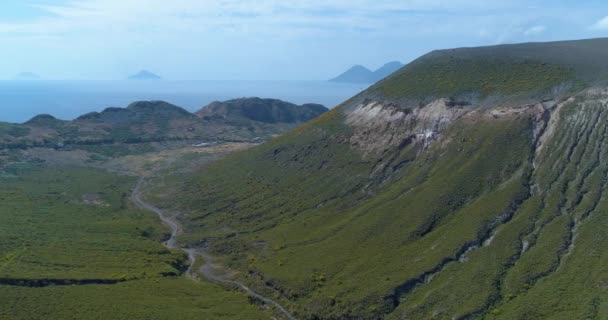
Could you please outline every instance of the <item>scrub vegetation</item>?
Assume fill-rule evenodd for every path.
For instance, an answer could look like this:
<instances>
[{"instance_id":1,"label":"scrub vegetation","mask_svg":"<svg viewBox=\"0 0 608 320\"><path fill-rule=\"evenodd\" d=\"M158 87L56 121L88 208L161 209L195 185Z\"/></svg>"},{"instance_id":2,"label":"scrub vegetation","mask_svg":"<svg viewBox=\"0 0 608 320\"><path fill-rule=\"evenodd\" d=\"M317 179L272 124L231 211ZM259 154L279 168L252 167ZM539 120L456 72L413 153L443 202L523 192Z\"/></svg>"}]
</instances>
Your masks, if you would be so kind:
<instances>
[{"instance_id":1,"label":"scrub vegetation","mask_svg":"<svg viewBox=\"0 0 608 320\"><path fill-rule=\"evenodd\" d=\"M177 246L206 259L197 263L202 279L211 275L228 283L239 283L286 308L295 318L306 320L353 319L608 319L608 193L608 89L602 88L608 78L608 39L584 41L458 49L433 52L329 112L284 135L215 161L221 155L190 152L170 157L165 166L149 163L133 172L147 176L145 200L177 219ZM150 319L172 318L251 319L270 315L253 306L260 300L204 282L198 283L185 279L186 257L161 245L167 234L152 213L133 209L128 198L136 179L91 169L56 169L33 163L17 163L6 153L0 183L0 318L34 319L63 318L74 313L85 318ZM235 103L215 106L224 114L231 114ZM280 114L274 106L267 114ZM152 157L133 155L130 160ZM153 175L145 168L157 168Z\"/></svg>"},{"instance_id":2,"label":"scrub vegetation","mask_svg":"<svg viewBox=\"0 0 608 320\"><path fill-rule=\"evenodd\" d=\"M561 94L571 94L588 86L607 84L608 68L603 53L608 45L608 39L593 39L589 40L504 45L474 48L463 48L435 51L421 57L373 87L371 91L391 98L428 101L429 99L446 97L461 98L489 99L489 103L512 103L520 99L543 99L556 94L556 89Z\"/></svg>"},{"instance_id":3,"label":"scrub vegetation","mask_svg":"<svg viewBox=\"0 0 608 320\"><path fill-rule=\"evenodd\" d=\"M608 317L606 250L605 184L608 173L606 166L607 94L601 90L584 90L575 94L573 83L598 83L578 60L568 64L556 58L560 52L547 53L548 61L536 60L537 45L511 47L512 61L519 61L522 53L530 53L524 62L506 63L508 57L499 56L492 62L489 55L470 64L442 64L441 59L407 67L403 71L420 69L418 79L395 75L322 117L264 145L233 155L203 168L198 175L165 177L165 185L151 199L157 203L189 213L179 218L186 229L179 242L191 247L202 247L220 257L225 266L238 271L234 277L279 300L301 319L601 319ZM443 129L431 123L432 132L422 131L374 155L361 153L365 139L352 140L374 127L347 124L350 113L368 110L371 121L382 115L377 109L386 108L388 128L411 115L419 115L406 130L429 121L453 121ZM475 87L481 95L525 96L537 102L518 106L516 98L510 106L479 107L474 100L461 100L456 96ZM409 104L413 96L444 99L442 109L425 110L431 106ZM465 69L472 73L453 85L434 79L438 74L453 77ZM549 44L547 50L562 48L571 46ZM464 55L460 58L484 56L484 48L481 53ZM378 97L378 87L389 90ZM487 92L479 81L488 81Z\"/></svg>"},{"instance_id":4,"label":"scrub vegetation","mask_svg":"<svg viewBox=\"0 0 608 320\"><path fill-rule=\"evenodd\" d=\"M245 295L207 283L197 283L182 276L188 263L182 251L171 251L162 246L161 242L167 235L167 231L152 213L133 209L130 204L130 191L135 182L133 178L113 175L100 170L51 168L28 164L13 164L6 169L8 173L0 177L0 294L0 319L165 319L178 316L185 319L256 319L267 318L254 306L249 304Z\"/></svg>"}]
</instances>

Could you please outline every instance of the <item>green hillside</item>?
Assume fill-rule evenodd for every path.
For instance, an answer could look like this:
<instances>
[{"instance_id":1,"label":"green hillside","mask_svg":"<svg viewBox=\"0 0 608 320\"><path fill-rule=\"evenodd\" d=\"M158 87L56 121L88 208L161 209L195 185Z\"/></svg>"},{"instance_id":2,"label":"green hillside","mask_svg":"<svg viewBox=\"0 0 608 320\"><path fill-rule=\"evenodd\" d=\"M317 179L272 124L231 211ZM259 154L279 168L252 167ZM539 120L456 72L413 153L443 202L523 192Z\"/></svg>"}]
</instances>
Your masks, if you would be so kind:
<instances>
[{"instance_id":1,"label":"green hillside","mask_svg":"<svg viewBox=\"0 0 608 320\"><path fill-rule=\"evenodd\" d=\"M273 141L229 157L202 169L199 175L165 177L165 187L154 196L157 203L189 213L179 217L186 230L179 240L186 246L202 247L223 258L223 264L240 271L235 277L278 299L300 319L597 319L608 318L608 254L604 249L608 242L605 188L608 175L605 144L608 91L587 89L603 84L608 39L586 41L452 50L431 53L325 115ZM598 72L590 73L593 64Z\"/></svg>"},{"instance_id":2,"label":"green hillside","mask_svg":"<svg viewBox=\"0 0 608 320\"><path fill-rule=\"evenodd\" d=\"M474 97L480 99L491 97L524 98L545 98L555 93L555 89L562 85L564 93L571 93L586 86L606 82L608 75L608 63L604 60L608 49L608 39L521 44L476 48L465 48L435 51L421 57L375 86L373 91L378 91L389 97L427 100L433 98L449 96Z\"/></svg>"},{"instance_id":3,"label":"green hillside","mask_svg":"<svg viewBox=\"0 0 608 320\"><path fill-rule=\"evenodd\" d=\"M99 170L85 169L63 169L42 167L29 164L13 164L9 169L10 175L0 175L0 297L0 319L169 319L179 315L179 319L264 319L269 318L247 301L247 297L212 284L194 282L182 276L187 263L183 252L167 250L161 243L167 232L152 213L133 209L130 204L130 190L134 183L134 178L113 175Z\"/></svg>"}]
</instances>

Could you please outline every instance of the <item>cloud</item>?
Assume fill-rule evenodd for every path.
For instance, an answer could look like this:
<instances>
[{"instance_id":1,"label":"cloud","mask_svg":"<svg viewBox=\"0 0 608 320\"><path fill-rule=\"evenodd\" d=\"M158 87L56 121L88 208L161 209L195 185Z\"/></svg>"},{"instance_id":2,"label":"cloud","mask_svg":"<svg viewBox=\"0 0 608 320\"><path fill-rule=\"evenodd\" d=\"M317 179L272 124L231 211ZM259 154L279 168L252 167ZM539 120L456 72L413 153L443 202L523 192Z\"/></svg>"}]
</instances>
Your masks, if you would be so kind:
<instances>
[{"instance_id":1,"label":"cloud","mask_svg":"<svg viewBox=\"0 0 608 320\"><path fill-rule=\"evenodd\" d=\"M595 23L593 26L594 29L603 30L608 30L608 16L606 16Z\"/></svg>"},{"instance_id":2,"label":"cloud","mask_svg":"<svg viewBox=\"0 0 608 320\"><path fill-rule=\"evenodd\" d=\"M538 26L533 26L523 31L524 36L536 36L541 34L545 32L547 28L545 27L547 26L540 25L536 25Z\"/></svg>"},{"instance_id":3,"label":"cloud","mask_svg":"<svg viewBox=\"0 0 608 320\"><path fill-rule=\"evenodd\" d=\"M137 65L165 74L175 71L177 78L202 73L207 77L218 77L229 69L239 76L254 77L267 74L266 70L275 70L272 77L292 78L299 77L316 78L314 71L329 66L339 70L350 64L380 64L389 59L409 60L434 49L461 46L472 46L530 40L543 40L556 35L571 37L575 33L590 32L589 23L596 18L599 11L552 3L542 10L529 10L529 0L247 0L23 0L21 5L34 7L37 15L0 20L0 39L5 49L5 63L0 62L0 70L21 63L29 69L35 64L45 65L60 71L85 69L101 74L108 74L116 70ZM278 61L285 67L277 68ZM549 33L545 26L551 26Z\"/></svg>"},{"instance_id":4,"label":"cloud","mask_svg":"<svg viewBox=\"0 0 608 320\"><path fill-rule=\"evenodd\" d=\"M490 5L480 0L455 0L449 1L431 0L291 0L287 3L283 0L144 0L68 0L60 4L30 4L30 6L46 11L49 15L35 20L0 25L0 33L50 34L72 32L76 30L131 30L157 27L169 32L176 31L225 30L242 32L244 28L250 31L271 32L275 30L282 33L305 30L314 31L322 30L357 29L383 31L387 25L404 24L408 22L408 16L446 12L473 12L479 10L495 10L505 5L505 1L500 0ZM511 4L521 0L510 0Z\"/></svg>"}]
</instances>

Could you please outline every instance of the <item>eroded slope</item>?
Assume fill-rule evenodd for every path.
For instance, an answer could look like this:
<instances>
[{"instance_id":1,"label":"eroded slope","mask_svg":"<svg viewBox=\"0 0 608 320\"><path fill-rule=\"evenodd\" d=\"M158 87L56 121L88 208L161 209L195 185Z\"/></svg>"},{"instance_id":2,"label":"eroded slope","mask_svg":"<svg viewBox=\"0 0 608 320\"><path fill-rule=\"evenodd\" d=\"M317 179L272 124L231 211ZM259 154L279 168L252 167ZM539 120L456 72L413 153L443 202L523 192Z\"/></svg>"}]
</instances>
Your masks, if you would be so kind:
<instances>
[{"instance_id":1,"label":"eroded slope","mask_svg":"<svg viewBox=\"0 0 608 320\"><path fill-rule=\"evenodd\" d=\"M601 249L606 243L604 204L605 163L606 90L580 88L602 82L588 75L587 62L564 60L553 51L572 52L571 42L547 45L548 59L544 62L537 45L513 47L493 61L487 54L472 70L468 64L449 66L475 72L461 79L463 84L452 85L458 74L444 66L441 53L439 60L424 60L423 76L448 75L448 81L438 82L408 78L417 74L395 75L316 120L262 146L231 156L204 169L200 175L178 186L179 193L159 195L158 201L187 213L180 217L186 228L182 243L205 249L224 257L224 264L236 271L234 276L280 299L301 319L461 319L492 318L507 319L602 318L607 316L605 254ZM459 58L469 63L488 49L473 54L465 49ZM393 93L378 91L383 85L399 89ZM487 88L479 88L476 79L492 82ZM608 51L591 52L596 60ZM432 89L412 86L434 84ZM593 45L605 47L606 40Z\"/></svg>"}]
</instances>

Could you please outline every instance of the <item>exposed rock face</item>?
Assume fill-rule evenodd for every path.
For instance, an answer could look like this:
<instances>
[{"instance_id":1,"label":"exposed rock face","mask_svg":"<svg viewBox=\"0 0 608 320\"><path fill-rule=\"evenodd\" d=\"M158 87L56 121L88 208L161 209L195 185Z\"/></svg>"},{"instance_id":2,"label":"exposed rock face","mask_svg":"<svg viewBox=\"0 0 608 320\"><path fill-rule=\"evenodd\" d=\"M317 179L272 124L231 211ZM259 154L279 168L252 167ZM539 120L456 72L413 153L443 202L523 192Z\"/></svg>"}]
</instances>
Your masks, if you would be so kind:
<instances>
[{"instance_id":1,"label":"exposed rock face","mask_svg":"<svg viewBox=\"0 0 608 320\"><path fill-rule=\"evenodd\" d=\"M379 156L386 150L399 147L406 143L419 143L422 147L426 147L435 139L454 121L468 112L463 106L455 105L452 101L445 99L436 100L427 105L411 109L402 108L397 103L384 102L367 99L358 105L354 110L347 114L346 121L354 130L351 140L351 144L362 151L365 157Z\"/></svg>"}]
</instances>

